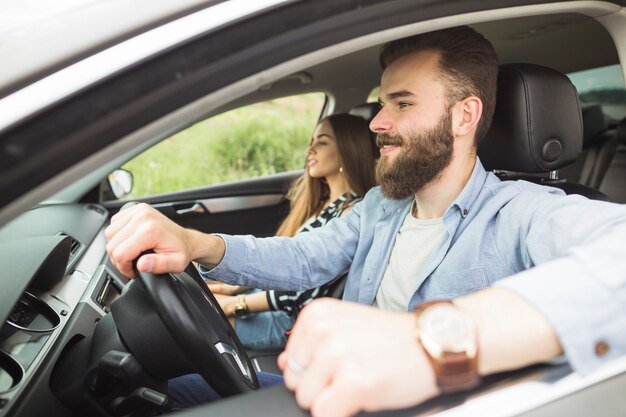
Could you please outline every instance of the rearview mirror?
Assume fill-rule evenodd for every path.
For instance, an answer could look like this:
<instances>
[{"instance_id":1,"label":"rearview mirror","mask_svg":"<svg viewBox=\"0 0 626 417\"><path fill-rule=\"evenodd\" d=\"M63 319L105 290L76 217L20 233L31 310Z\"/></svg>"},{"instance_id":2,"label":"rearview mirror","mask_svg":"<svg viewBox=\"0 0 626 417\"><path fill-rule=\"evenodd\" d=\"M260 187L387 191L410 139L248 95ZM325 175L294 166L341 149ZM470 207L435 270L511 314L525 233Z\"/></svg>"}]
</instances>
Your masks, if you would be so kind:
<instances>
[{"instance_id":1,"label":"rearview mirror","mask_svg":"<svg viewBox=\"0 0 626 417\"><path fill-rule=\"evenodd\" d=\"M124 169L119 168L115 170L108 175L108 181L112 192L116 199L120 199L127 196L131 193L133 186L133 177L132 173Z\"/></svg>"}]
</instances>

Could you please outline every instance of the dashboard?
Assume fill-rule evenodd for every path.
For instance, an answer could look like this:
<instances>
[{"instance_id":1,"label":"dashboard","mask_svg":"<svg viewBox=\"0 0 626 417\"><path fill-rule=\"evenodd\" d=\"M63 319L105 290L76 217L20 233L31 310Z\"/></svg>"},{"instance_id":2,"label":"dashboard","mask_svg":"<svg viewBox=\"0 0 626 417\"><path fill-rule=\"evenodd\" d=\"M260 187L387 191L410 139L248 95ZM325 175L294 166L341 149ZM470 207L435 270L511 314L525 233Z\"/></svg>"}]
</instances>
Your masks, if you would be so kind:
<instances>
[{"instance_id":1,"label":"dashboard","mask_svg":"<svg viewBox=\"0 0 626 417\"><path fill-rule=\"evenodd\" d=\"M54 205L50 204L32 209L0 229L0 272L3 284L0 299L0 313L7 318L0 329L0 416L11 415L72 415L71 411L52 393L51 381L58 381L59 385L71 384L60 375L54 375L54 365L67 347L91 335L97 323L106 315L112 302L119 297L127 279L119 275L106 259L106 241L103 231L108 219L108 211L102 206L91 204Z\"/></svg>"}]
</instances>

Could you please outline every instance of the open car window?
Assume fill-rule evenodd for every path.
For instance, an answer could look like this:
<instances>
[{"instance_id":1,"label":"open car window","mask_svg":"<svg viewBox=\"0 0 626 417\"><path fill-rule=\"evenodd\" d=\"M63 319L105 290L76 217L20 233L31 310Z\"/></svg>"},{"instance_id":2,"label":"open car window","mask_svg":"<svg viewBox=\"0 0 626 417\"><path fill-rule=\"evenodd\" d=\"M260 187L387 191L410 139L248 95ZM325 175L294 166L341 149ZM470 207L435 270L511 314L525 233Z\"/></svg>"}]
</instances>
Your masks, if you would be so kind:
<instances>
[{"instance_id":1,"label":"open car window","mask_svg":"<svg viewBox=\"0 0 626 417\"><path fill-rule=\"evenodd\" d=\"M605 66L567 74L570 79L577 89L582 103L598 103L602 105L603 112L609 122L619 122L622 118L626 117L626 91L621 66L616 64L616 65Z\"/></svg>"},{"instance_id":2,"label":"open car window","mask_svg":"<svg viewBox=\"0 0 626 417\"><path fill-rule=\"evenodd\" d=\"M132 193L127 198L140 198L163 193L213 185L226 182L279 173L302 168L304 163L304 152L324 104L325 98L324 93L310 93L265 101L229 111L194 124L163 141L126 163L123 167L133 174L134 181Z\"/></svg>"}]
</instances>

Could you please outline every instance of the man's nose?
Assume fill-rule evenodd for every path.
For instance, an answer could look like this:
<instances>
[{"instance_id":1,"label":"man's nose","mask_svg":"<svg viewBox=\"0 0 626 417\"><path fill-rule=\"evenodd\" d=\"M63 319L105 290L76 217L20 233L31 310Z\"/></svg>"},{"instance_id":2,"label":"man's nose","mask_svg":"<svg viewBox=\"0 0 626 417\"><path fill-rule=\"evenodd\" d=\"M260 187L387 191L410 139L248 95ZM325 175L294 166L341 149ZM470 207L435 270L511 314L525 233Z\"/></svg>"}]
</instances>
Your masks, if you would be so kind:
<instances>
[{"instance_id":1,"label":"man's nose","mask_svg":"<svg viewBox=\"0 0 626 417\"><path fill-rule=\"evenodd\" d=\"M369 125L370 130L376 134L389 133L392 128L391 120L386 111L384 107L374 116Z\"/></svg>"}]
</instances>

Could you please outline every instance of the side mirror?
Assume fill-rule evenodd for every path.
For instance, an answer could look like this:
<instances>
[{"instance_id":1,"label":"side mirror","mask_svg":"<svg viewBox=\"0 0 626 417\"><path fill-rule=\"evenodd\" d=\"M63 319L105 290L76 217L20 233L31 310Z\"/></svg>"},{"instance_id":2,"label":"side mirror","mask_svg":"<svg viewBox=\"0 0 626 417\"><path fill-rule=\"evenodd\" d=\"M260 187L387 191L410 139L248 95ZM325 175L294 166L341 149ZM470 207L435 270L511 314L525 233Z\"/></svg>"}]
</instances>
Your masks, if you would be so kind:
<instances>
[{"instance_id":1,"label":"side mirror","mask_svg":"<svg viewBox=\"0 0 626 417\"><path fill-rule=\"evenodd\" d=\"M111 192L116 199L121 199L129 195L133 188L133 177L132 173L124 169L118 168L108 175L108 180Z\"/></svg>"}]
</instances>

